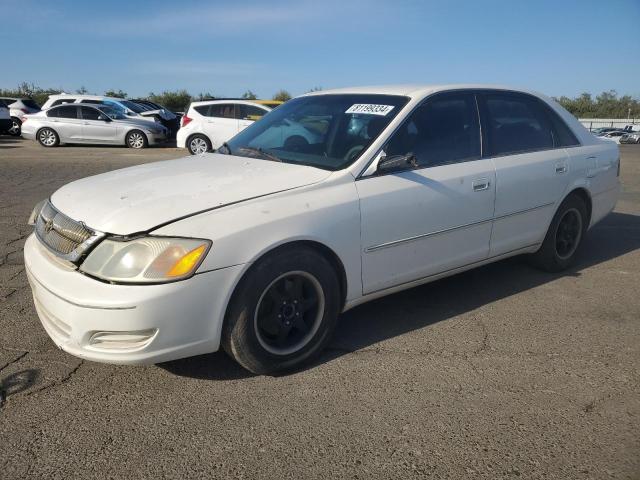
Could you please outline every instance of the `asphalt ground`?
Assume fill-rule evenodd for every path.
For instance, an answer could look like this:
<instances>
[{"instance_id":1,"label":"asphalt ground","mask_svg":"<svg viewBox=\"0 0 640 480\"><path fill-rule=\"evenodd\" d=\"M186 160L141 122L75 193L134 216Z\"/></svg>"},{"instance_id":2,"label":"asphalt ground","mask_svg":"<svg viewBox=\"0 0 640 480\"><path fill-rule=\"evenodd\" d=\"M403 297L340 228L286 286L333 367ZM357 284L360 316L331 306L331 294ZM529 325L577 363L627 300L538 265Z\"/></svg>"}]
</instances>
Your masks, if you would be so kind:
<instances>
[{"instance_id":1,"label":"asphalt ground","mask_svg":"<svg viewBox=\"0 0 640 480\"><path fill-rule=\"evenodd\" d=\"M640 145L621 146L623 194L614 213L589 232L576 267L562 274L540 273L516 257L366 304L343 314L330 348L308 369L282 377L251 376L221 352L149 367L112 366L79 360L57 349L41 326L35 312L23 266L22 247L31 230L25 223L34 204L71 180L135 164L183 156L184 152L171 147L134 151L125 148L79 147L42 148L30 141L3 136L0 140L0 435L0 479L33 478L243 478L248 479L365 478L544 478L571 479L640 478Z\"/></svg>"}]
</instances>

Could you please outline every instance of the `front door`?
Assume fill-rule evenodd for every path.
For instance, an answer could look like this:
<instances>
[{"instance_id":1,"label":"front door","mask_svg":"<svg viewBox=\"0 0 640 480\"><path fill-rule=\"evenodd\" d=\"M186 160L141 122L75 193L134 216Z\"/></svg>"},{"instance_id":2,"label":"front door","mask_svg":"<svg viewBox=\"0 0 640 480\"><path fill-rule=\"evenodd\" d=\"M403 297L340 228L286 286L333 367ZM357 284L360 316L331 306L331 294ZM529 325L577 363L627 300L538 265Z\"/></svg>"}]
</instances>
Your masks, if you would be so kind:
<instances>
[{"instance_id":1,"label":"front door","mask_svg":"<svg viewBox=\"0 0 640 480\"><path fill-rule=\"evenodd\" d=\"M116 141L117 129L115 122L109 120L106 115L102 114L99 110L91 107L83 106L81 108L83 140L87 142L96 143L113 143Z\"/></svg>"},{"instance_id":2,"label":"front door","mask_svg":"<svg viewBox=\"0 0 640 480\"><path fill-rule=\"evenodd\" d=\"M446 93L432 97L414 111L383 148L384 156L415 154L418 167L390 173L377 173L359 178L356 182L361 208L362 268L363 293L366 294L416 280L480 261L488 257L495 196L495 171L491 160L481 159L480 130L475 96L470 93Z\"/></svg>"},{"instance_id":3,"label":"front door","mask_svg":"<svg viewBox=\"0 0 640 480\"><path fill-rule=\"evenodd\" d=\"M231 103L226 104L211 104L205 121L204 132L211 141L212 148L216 149L238 133L238 121L235 114L235 105Z\"/></svg>"}]
</instances>

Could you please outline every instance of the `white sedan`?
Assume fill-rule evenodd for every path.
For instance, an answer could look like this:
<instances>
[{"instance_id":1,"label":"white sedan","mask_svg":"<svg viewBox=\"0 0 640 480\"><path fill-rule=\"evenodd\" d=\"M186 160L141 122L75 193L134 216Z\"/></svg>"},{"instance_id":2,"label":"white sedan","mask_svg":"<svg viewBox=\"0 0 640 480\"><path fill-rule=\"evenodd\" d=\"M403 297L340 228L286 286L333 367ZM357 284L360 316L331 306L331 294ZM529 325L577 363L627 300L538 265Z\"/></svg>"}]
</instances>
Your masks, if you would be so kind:
<instances>
[{"instance_id":1,"label":"white sedan","mask_svg":"<svg viewBox=\"0 0 640 480\"><path fill-rule=\"evenodd\" d=\"M329 341L339 314L366 301L515 255L528 254L531 262L548 271L561 271L573 263L586 232L614 208L619 194L619 149L614 143L597 139L552 99L531 92L478 85L357 88L316 92L291 100L235 136L217 153L138 166L86 178L64 186L35 208L31 219L36 228L25 244L25 262L39 318L54 342L69 353L91 360L129 364L155 363L223 349L251 372L270 373L295 368L317 355ZM301 125L313 133L312 141L287 139L282 125Z\"/></svg>"}]
</instances>

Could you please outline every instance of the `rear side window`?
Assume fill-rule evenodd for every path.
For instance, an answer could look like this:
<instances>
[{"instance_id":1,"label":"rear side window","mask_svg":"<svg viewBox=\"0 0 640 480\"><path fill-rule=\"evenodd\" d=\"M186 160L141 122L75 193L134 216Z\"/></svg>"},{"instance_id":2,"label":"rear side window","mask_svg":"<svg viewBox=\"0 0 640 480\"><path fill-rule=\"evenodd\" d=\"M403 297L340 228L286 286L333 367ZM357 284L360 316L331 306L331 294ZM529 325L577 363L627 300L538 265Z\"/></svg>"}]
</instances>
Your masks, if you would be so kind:
<instances>
[{"instance_id":1,"label":"rear side window","mask_svg":"<svg viewBox=\"0 0 640 480\"><path fill-rule=\"evenodd\" d=\"M76 99L72 98L65 98L61 99L58 99L53 102L51 106L55 106L64 104L69 103L74 103Z\"/></svg>"},{"instance_id":2,"label":"rear side window","mask_svg":"<svg viewBox=\"0 0 640 480\"><path fill-rule=\"evenodd\" d=\"M514 153L550 149L554 147L554 139L550 120L537 99L528 96L515 93L491 93L483 95L486 115L485 126L488 142L487 155L496 156Z\"/></svg>"},{"instance_id":3,"label":"rear side window","mask_svg":"<svg viewBox=\"0 0 640 480\"><path fill-rule=\"evenodd\" d=\"M81 114L83 119L88 120L98 120L100 113L97 109L92 108L84 106L82 107L81 108Z\"/></svg>"},{"instance_id":4,"label":"rear side window","mask_svg":"<svg viewBox=\"0 0 640 480\"><path fill-rule=\"evenodd\" d=\"M442 95L432 99L414 111L404 124L396 131L384 149L386 156L414 154L420 167L428 167L456 163L480 158L480 132L475 99L472 94L460 93Z\"/></svg>"},{"instance_id":5,"label":"rear side window","mask_svg":"<svg viewBox=\"0 0 640 480\"><path fill-rule=\"evenodd\" d=\"M552 129L554 144L555 148L575 146L580 144L577 138L561 117L546 104L540 104L545 111L552 125Z\"/></svg>"},{"instance_id":6,"label":"rear side window","mask_svg":"<svg viewBox=\"0 0 640 480\"><path fill-rule=\"evenodd\" d=\"M47 114L48 117L52 117L74 119L78 118L77 115L77 107L74 105L65 105L67 106L62 106L48 111Z\"/></svg>"},{"instance_id":7,"label":"rear side window","mask_svg":"<svg viewBox=\"0 0 640 480\"><path fill-rule=\"evenodd\" d=\"M40 110L40 107L34 100L30 99L22 99L23 104L27 107L30 108Z\"/></svg>"},{"instance_id":8,"label":"rear side window","mask_svg":"<svg viewBox=\"0 0 640 480\"><path fill-rule=\"evenodd\" d=\"M197 106L193 107L198 113L204 116L209 116L209 111L210 105L199 105L201 106Z\"/></svg>"},{"instance_id":9,"label":"rear side window","mask_svg":"<svg viewBox=\"0 0 640 480\"><path fill-rule=\"evenodd\" d=\"M235 104L211 104L209 111L208 116L213 117L235 119Z\"/></svg>"}]
</instances>

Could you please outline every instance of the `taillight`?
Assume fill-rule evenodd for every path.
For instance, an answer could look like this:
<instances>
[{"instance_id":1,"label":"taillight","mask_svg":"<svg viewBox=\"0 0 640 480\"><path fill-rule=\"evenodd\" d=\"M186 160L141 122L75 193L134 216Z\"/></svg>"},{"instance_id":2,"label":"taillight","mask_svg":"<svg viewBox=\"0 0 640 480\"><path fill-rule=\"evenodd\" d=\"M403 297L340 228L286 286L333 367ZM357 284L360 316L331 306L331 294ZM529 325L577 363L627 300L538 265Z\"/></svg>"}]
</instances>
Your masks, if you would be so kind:
<instances>
[{"instance_id":1,"label":"taillight","mask_svg":"<svg viewBox=\"0 0 640 480\"><path fill-rule=\"evenodd\" d=\"M182 116L181 121L181 127L184 127L190 123L193 119L189 117L186 114Z\"/></svg>"}]
</instances>

